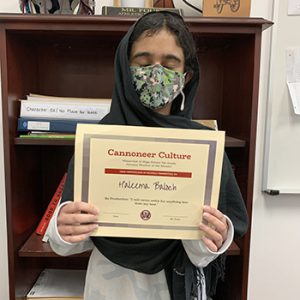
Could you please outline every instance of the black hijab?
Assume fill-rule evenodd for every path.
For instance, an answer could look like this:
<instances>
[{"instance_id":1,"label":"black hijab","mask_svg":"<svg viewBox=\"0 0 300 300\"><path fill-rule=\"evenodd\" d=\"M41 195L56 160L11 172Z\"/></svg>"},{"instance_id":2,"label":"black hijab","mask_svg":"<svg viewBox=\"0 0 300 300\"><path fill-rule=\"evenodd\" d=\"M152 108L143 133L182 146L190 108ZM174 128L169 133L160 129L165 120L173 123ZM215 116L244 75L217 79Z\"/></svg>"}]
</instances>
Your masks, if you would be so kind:
<instances>
[{"instance_id":1,"label":"black hijab","mask_svg":"<svg viewBox=\"0 0 300 300\"><path fill-rule=\"evenodd\" d=\"M129 269L148 274L153 274L163 270L165 271L171 298L175 300L185 300L197 295L197 268L191 264L180 240L145 239L92 237L91 238L98 250L112 262ZM128 58L131 38L140 20L132 26L121 41L116 52L115 61L115 86L113 92L111 110L109 114L101 120L99 124L110 124L157 127L203 129L208 129L191 120L194 100L199 82L199 66L196 56L194 56L192 66L192 79L184 86L185 102L184 110L180 111L181 99L180 94L173 102L170 116L161 115L145 107L141 104L133 86ZM244 234L247 228L247 212L228 159L225 154L223 165L219 205L219 209L230 218L234 225L235 233L238 237ZM224 256L220 256L204 269L206 280L207 295L211 295L215 292L216 284L223 271L224 263ZM72 159L69 165L67 180L63 195L62 202L73 199L73 183L74 163ZM174 18L182 18L177 15L169 12L159 12L158 14L172 22Z\"/></svg>"}]
</instances>

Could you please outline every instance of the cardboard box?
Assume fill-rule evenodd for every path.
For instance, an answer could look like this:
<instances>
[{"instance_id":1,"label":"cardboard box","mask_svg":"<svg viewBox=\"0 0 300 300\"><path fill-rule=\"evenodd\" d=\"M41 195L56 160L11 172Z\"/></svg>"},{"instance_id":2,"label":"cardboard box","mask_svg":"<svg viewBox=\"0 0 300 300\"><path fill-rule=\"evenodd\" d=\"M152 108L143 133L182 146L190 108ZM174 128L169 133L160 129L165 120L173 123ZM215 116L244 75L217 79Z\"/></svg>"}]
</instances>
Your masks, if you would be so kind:
<instances>
[{"instance_id":1,"label":"cardboard box","mask_svg":"<svg viewBox=\"0 0 300 300\"><path fill-rule=\"evenodd\" d=\"M113 6L118 7L144 7L148 8L153 7L153 0L135 1L130 1L114 0L113 2ZM137 2L143 2L143 4L139 5L141 4L136 5Z\"/></svg>"},{"instance_id":2,"label":"cardboard box","mask_svg":"<svg viewBox=\"0 0 300 300\"><path fill-rule=\"evenodd\" d=\"M251 0L203 0L203 16L210 17L249 17L250 15L251 4Z\"/></svg>"}]
</instances>

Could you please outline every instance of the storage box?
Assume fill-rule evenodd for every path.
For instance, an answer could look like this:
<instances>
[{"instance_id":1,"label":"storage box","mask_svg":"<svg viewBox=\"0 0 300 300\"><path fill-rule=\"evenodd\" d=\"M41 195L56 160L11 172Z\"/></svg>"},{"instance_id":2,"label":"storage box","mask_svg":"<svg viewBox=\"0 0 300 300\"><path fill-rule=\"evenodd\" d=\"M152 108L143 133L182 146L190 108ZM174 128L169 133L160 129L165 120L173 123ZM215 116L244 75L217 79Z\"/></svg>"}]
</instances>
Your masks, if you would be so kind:
<instances>
[{"instance_id":1,"label":"storage box","mask_svg":"<svg viewBox=\"0 0 300 300\"><path fill-rule=\"evenodd\" d=\"M203 16L212 17L249 17L250 15L251 4L251 0L203 0Z\"/></svg>"},{"instance_id":2,"label":"storage box","mask_svg":"<svg viewBox=\"0 0 300 300\"><path fill-rule=\"evenodd\" d=\"M153 0L146 0L142 1L136 0L113 0L113 6L118 7L144 7L148 8L153 7Z\"/></svg>"}]
</instances>

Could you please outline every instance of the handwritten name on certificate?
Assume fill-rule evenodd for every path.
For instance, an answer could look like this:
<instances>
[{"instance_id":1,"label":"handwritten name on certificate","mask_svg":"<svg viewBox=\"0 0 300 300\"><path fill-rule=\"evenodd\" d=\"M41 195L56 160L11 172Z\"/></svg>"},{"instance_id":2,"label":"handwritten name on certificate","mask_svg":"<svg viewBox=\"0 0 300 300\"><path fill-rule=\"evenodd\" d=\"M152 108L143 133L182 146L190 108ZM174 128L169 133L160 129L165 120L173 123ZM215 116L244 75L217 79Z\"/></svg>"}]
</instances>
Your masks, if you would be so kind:
<instances>
[{"instance_id":1,"label":"handwritten name on certificate","mask_svg":"<svg viewBox=\"0 0 300 300\"><path fill-rule=\"evenodd\" d=\"M98 228L94 235L99 236L184 239L198 239L203 235L198 226L202 219L203 204L210 205L217 208L224 150L224 132L207 130L173 129L145 127L80 124L77 127L75 149L75 183L74 192L76 200L92 203L99 208Z\"/></svg>"}]
</instances>

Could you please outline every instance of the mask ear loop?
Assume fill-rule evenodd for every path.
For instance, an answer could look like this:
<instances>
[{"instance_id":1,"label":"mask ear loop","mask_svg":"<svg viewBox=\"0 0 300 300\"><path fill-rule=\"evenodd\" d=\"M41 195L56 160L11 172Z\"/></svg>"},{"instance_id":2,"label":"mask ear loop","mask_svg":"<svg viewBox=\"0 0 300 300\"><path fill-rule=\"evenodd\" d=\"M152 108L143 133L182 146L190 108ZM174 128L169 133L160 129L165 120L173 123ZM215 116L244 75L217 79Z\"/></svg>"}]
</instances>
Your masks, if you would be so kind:
<instances>
[{"instance_id":1,"label":"mask ear loop","mask_svg":"<svg viewBox=\"0 0 300 300\"><path fill-rule=\"evenodd\" d=\"M184 86L183 86L180 92L182 96L182 100L180 110L183 111L184 110L185 100L185 94L183 92ZM187 73L186 72L182 75L184 75L184 79Z\"/></svg>"},{"instance_id":2,"label":"mask ear loop","mask_svg":"<svg viewBox=\"0 0 300 300\"><path fill-rule=\"evenodd\" d=\"M182 96L182 101L180 109L182 112L184 110L185 98L185 93L184 95L183 90L180 91L182 92L180 92Z\"/></svg>"}]
</instances>

